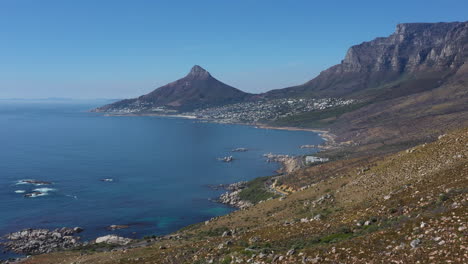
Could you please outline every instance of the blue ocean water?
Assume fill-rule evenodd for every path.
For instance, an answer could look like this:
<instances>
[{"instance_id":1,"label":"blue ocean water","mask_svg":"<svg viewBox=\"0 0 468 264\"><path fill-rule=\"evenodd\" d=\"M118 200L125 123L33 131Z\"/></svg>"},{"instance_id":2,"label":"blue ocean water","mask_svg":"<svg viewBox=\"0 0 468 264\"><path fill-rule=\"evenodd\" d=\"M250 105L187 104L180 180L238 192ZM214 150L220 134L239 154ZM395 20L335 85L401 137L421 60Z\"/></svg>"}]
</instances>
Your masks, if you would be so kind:
<instances>
[{"instance_id":1,"label":"blue ocean water","mask_svg":"<svg viewBox=\"0 0 468 264\"><path fill-rule=\"evenodd\" d=\"M167 234L187 225L231 212L232 208L210 201L223 191L210 189L207 185L230 183L274 174L279 164L266 163L262 155L270 152L280 154L303 154L315 151L310 149L300 149L301 144L319 144L322 140L317 134L310 132L258 129L250 126L204 123L195 120L157 117L110 117L86 111L105 102L16 102L0 101L0 235L24 228L49 228L82 226L85 230L81 236L90 239L102 235L112 233L130 237ZM15 193L21 190L30 192L38 188L51 188L44 197L25 198L23 193ZM52 182L52 185L40 186L17 183L24 178ZM113 224L130 224L130 228L111 232L105 228ZM220 162L216 158L233 155L236 160L231 163ZM231 148L246 147L249 151L232 153ZM106 182L101 179L114 179Z\"/></svg>"}]
</instances>

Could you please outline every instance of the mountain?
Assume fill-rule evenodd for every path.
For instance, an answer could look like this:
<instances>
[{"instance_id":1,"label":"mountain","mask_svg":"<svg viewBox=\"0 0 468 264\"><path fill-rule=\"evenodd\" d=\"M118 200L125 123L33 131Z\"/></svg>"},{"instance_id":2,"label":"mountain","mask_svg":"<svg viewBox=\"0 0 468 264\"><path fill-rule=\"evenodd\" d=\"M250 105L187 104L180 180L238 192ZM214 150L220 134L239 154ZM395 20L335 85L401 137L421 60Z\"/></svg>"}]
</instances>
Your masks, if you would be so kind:
<instances>
[{"instance_id":1,"label":"mountain","mask_svg":"<svg viewBox=\"0 0 468 264\"><path fill-rule=\"evenodd\" d=\"M185 77L156 89L148 94L132 99L126 99L95 109L96 112L109 112L127 109L149 110L155 108L162 107L169 110L186 111L204 107L216 106L240 102L251 96L251 95L240 90L223 83L212 77L210 73L196 64Z\"/></svg>"},{"instance_id":2,"label":"mountain","mask_svg":"<svg viewBox=\"0 0 468 264\"><path fill-rule=\"evenodd\" d=\"M466 63L468 56L468 22L453 22L451 23L407 23L397 25L395 32L388 37L382 37L351 47L342 62L320 73L317 77L302 85L270 91L263 95L266 97L275 97L312 96L316 97L331 96L387 99L419 92L435 88L446 82L459 71L467 67Z\"/></svg>"},{"instance_id":3,"label":"mountain","mask_svg":"<svg viewBox=\"0 0 468 264\"><path fill-rule=\"evenodd\" d=\"M270 91L261 96L268 98L295 97L340 97L357 99L360 103L347 107L316 112L305 113L274 121L272 125L328 128L338 136L337 141L352 141L359 145L372 144L377 148L386 148L390 145L399 144L403 147L413 145L438 135L449 129L468 126L468 22L454 22L452 23L419 23L399 24L393 34L385 38L379 38L351 47L342 62L320 73L317 77L302 85Z\"/></svg>"}]
</instances>

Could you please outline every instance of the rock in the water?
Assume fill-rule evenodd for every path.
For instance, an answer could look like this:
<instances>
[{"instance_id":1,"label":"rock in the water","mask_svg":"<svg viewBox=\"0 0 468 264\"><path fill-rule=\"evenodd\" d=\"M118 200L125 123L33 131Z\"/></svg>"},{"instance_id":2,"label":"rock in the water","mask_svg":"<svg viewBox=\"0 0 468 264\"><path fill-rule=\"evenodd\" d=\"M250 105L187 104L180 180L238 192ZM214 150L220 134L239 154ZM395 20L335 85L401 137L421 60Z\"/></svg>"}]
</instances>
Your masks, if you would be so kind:
<instances>
[{"instance_id":1,"label":"rock in the water","mask_svg":"<svg viewBox=\"0 0 468 264\"><path fill-rule=\"evenodd\" d=\"M84 231L84 229L80 227L77 227L73 228L73 231L76 233L80 233Z\"/></svg>"},{"instance_id":2,"label":"rock in the water","mask_svg":"<svg viewBox=\"0 0 468 264\"><path fill-rule=\"evenodd\" d=\"M225 156L227 157L219 158L217 159L224 162L232 162L234 160L233 156Z\"/></svg>"},{"instance_id":3,"label":"rock in the water","mask_svg":"<svg viewBox=\"0 0 468 264\"><path fill-rule=\"evenodd\" d=\"M129 228L129 225L110 225L110 226L106 228L109 230L113 230L124 229Z\"/></svg>"},{"instance_id":4,"label":"rock in the water","mask_svg":"<svg viewBox=\"0 0 468 264\"><path fill-rule=\"evenodd\" d=\"M236 148L231 151L233 152L245 152L249 150L246 148Z\"/></svg>"},{"instance_id":5,"label":"rock in the water","mask_svg":"<svg viewBox=\"0 0 468 264\"><path fill-rule=\"evenodd\" d=\"M26 184L43 185L49 185L53 183L51 182L36 180L22 180L18 182L21 184Z\"/></svg>"}]
</instances>

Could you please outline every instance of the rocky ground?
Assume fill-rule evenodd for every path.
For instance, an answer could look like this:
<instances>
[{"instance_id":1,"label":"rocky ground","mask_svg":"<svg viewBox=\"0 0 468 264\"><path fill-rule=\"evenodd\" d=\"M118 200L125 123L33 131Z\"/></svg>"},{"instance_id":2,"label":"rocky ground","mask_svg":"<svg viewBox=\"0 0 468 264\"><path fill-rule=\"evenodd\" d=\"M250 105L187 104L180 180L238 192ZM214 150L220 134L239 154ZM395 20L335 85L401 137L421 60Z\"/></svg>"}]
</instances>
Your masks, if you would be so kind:
<instances>
[{"instance_id":1,"label":"rocky ground","mask_svg":"<svg viewBox=\"0 0 468 264\"><path fill-rule=\"evenodd\" d=\"M5 235L3 238L6 241L0 243L6 250L9 250L19 254L41 254L64 249L69 249L83 245L79 240L81 238L74 236L84 230L79 227L74 228L64 228L52 230L42 229L27 229Z\"/></svg>"}]
</instances>

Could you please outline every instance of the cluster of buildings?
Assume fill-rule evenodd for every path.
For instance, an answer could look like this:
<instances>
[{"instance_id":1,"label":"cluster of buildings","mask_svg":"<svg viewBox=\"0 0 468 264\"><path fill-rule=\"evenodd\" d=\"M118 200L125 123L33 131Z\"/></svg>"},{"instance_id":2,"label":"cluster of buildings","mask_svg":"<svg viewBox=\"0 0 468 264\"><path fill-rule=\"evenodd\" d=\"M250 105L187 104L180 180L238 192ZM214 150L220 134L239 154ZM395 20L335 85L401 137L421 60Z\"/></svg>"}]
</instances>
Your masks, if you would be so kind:
<instances>
[{"instance_id":1,"label":"cluster of buildings","mask_svg":"<svg viewBox=\"0 0 468 264\"><path fill-rule=\"evenodd\" d=\"M330 160L327 158L322 158L314 156L306 156L305 159L305 163L308 165L313 163L317 163L326 162Z\"/></svg>"},{"instance_id":2,"label":"cluster of buildings","mask_svg":"<svg viewBox=\"0 0 468 264\"><path fill-rule=\"evenodd\" d=\"M177 114L177 110L169 109L164 106L155 106L151 103L137 100L136 101L122 105L119 105L106 109L105 112L116 114L152 114L150 113L159 114Z\"/></svg>"},{"instance_id":3,"label":"cluster of buildings","mask_svg":"<svg viewBox=\"0 0 468 264\"><path fill-rule=\"evenodd\" d=\"M184 113L184 115L195 116L198 118L216 120L228 123L254 123L268 120L272 120L297 114L317 110L322 110L330 108L352 104L356 101L351 99L329 98L316 99L294 98L285 98L283 99L265 100L239 103L210 108L198 109L189 113Z\"/></svg>"}]
</instances>

